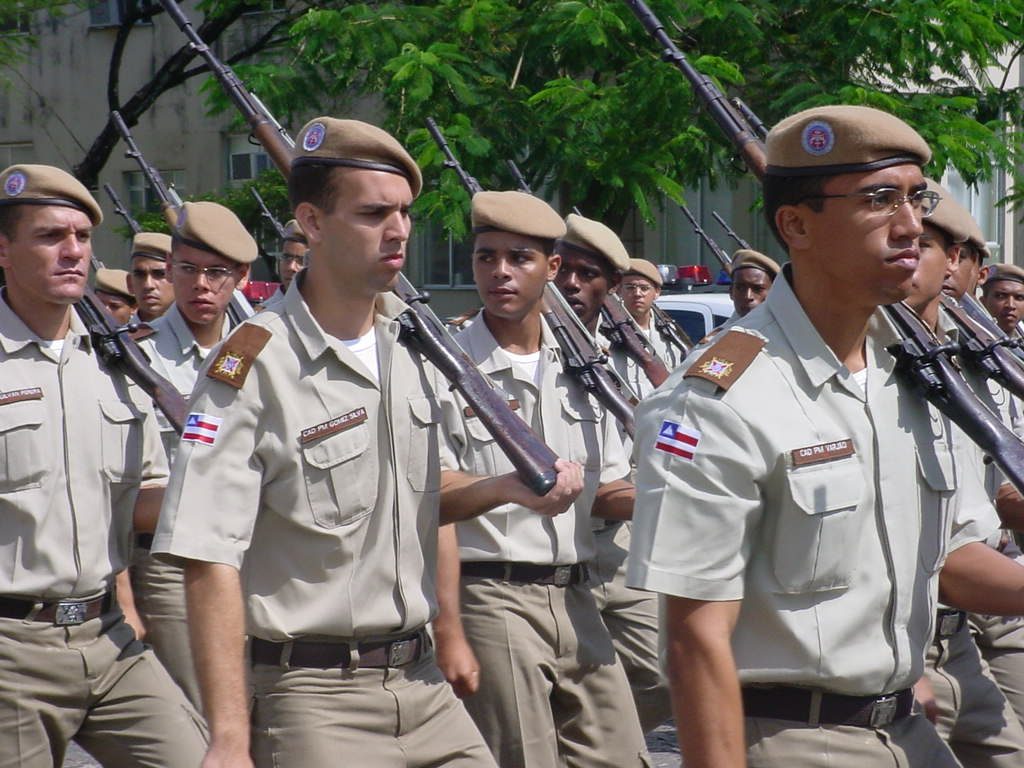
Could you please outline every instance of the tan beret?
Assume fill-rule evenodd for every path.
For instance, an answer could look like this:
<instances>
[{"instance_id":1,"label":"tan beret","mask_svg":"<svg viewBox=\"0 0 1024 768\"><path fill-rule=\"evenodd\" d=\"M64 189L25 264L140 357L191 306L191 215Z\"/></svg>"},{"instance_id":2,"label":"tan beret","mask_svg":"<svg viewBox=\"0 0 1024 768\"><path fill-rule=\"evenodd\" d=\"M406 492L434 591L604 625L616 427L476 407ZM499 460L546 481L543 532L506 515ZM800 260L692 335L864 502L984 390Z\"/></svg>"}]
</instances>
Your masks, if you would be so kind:
<instances>
[{"instance_id":1,"label":"tan beret","mask_svg":"<svg viewBox=\"0 0 1024 768\"><path fill-rule=\"evenodd\" d=\"M99 268L96 272L96 290L118 295L130 300L131 303L135 303L135 296L128 290L127 279L128 274L125 270L105 268Z\"/></svg>"},{"instance_id":2,"label":"tan beret","mask_svg":"<svg viewBox=\"0 0 1024 768\"><path fill-rule=\"evenodd\" d=\"M924 139L909 125L889 113L863 106L835 105L804 110L783 120L771 129L766 140L767 176L821 176L870 171L906 163L924 165L931 159L931 151Z\"/></svg>"},{"instance_id":3,"label":"tan beret","mask_svg":"<svg viewBox=\"0 0 1024 768\"><path fill-rule=\"evenodd\" d=\"M999 263L990 265L985 284L988 285L997 281L1012 281L1024 284L1024 269L1014 264Z\"/></svg>"},{"instance_id":4,"label":"tan beret","mask_svg":"<svg viewBox=\"0 0 1024 768\"><path fill-rule=\"evenodd\" d=\"M629 261L629 266L625 273L627 275L638 275L647 279L660 289L663 284L663 278L656 265L648 260L640 258L631 258Z\"/></svg>"},{"instance_id":5,"label":"tan beret","mask_svg":"<svg viewBox=\"0 0 1024 768\"><path fill-rule=\"evenodd\" d=\"M258 258L258 247L256 242L231 210L219 204L211 202L186 202L179 212L173 235L174 239L191 247L213 253L242 264L250 264Z\"/></svg>"},{"instance_id":6,"label":"tan beret","mask_svg":"<svg viewBox=\"0 0 1024 768\"><path fill-rule=\"evenodd\" d=\"M65 171L52 166L28 164L21 164L8 167L0 175L0 205L19 205L24 204L47 205L57 205L77 209L87 214L94 226L100 224L104 218L97 202L81 182Z\"/></svg>"},{"instance_id":7,"label":"tan beret","mask_svg":"<svg viewBox=\"0 0 1024 768\"><path fill-rule=\"evenodd\" d=\"M567 231L560 241L582 250L601 256L610 262L614 270L622 273L630 268L630 257L618 236L604 224L573 213L566 218Z\"/></svg>"},{"instance_id":8,"label":"tan beret","mask_svg":"<svg viewBox=\"0 0 1024 768\"><path fill-rule=\"evenodd\" d=\"M333 165L389 172L404 176L408 180L414 197L418 195L422 187L422 177L419 167L399 141L382 129L362 121L324 117L318 117L307 123L299 133L293 166L306 165Z\"/></svg>"},{"instance_id":9,"label":"tan beret","mask_svg":"<svg viewBox=\"0 0 1024 768\"><path fill-rule=\"evenodd\" d=\"M285 233L284 242L295 242L304 245L308 245L308 241L300 225L295 219L290 219L284 226Z\"/></svg>"},{"instance_id":10,"label":"tan beret","mask_svg":"<svg viewBox=\"0 0 1024 768\"><path fill-rule=\"evenodd\" d=\"M950 192L932 179L926 179L927 189L940 195L941 200L930 216L924 222L941 230L945 233L952 243L962 243L968 239L970 232L970 224L973 220L968 211L955 200Z\"/></svg>"},{"instance_id":11,"label":"tan beret","mask_svg":"<svg viewBox=\"0 0 1024 768\"><path fill-rule=\"evenodd\" d=\"M763 271L767 273L774 279L779 273L781 269L778 263L766 255L754 250L741 248L734 252L731 268L732 273L744 268L755 268Z\"/></svg>"},{"instance_id":12,"label":"tan beret","mask_svg":"<svg viewBox=\"0 0 1024 768\"><path fill-rule=\"evenodd\" d=\"M563 236L566 231L565 223L556 211L544 201L532 195L516 191L484 191L473 195L471 209L471 222L474 233L495 230L506 231L546 240L554 240Z\"/></svg>"},{"instance_id":13,"label":"tan beret","mask_svg":"<svg viewBox=\"0 0 1024 768\"><path fill-rule=\"evenodd\" d=\"M140 232L135 235L132 242L131 257L144 257L162 261L166 261L171 251L172 239L170 235L152 232Z\"/></svg>"}]
</instances>

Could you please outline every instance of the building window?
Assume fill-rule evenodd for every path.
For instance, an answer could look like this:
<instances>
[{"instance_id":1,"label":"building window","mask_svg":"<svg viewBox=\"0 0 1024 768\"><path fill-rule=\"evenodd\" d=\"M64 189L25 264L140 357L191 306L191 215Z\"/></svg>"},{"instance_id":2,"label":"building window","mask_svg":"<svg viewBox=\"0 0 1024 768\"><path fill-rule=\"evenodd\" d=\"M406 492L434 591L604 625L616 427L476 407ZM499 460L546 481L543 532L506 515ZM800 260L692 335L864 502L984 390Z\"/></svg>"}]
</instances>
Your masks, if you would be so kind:
<instances>
[{"instance_id":1,"label":"building window","mask_svg":"<svg viewBox=\"0 0 1024 768\"><path fill-rule=\"evenodd\" d=\"M413 243L410 249L413 264L417 269L417 283L429 287L442 288L474 287L472 269L472 240L462 243L457 242L448 234L434 225L427 224L424 228L414 229Z\"/></svg>"},{"instance_id":2,"label":"building window","mask_svg":"<svg viewBox=\"0 0 1024 768\"><path fill-rule=\"evenodd\" d=\"M125 187L128 193L127 204L130 212L161 212L161 204L159 198L146 179L142 171L130 171L124 173ZM180 197L186 198L185 174L183 170L159 170L160 174L166 184L174 189Z\"/></svg>"},{"instance_id":3,"label":"building window","mask_svg":"<svg viewBox=\"0 0 1024 768\"><path fill-rule=\"evenodd\" d=\"M0 169L16 164L30 163L34 160L32 143L8 143L6 144L0 144Z\"/></svg>"},{"instance_id":4,"label":"building window","mask_svg":"<svg viewBox=\"0 0 1024 768\"><path fill-rule=\"evenodd\" d=\"M231 183L240 183L254 179L262 172L270 167L271 163L269 157L260 145L251 142L248 136L228 136L228 176Z\"/></svg>"},{"instance_id":5,"label":"building window","mask_svg":"<svg viewBox=\"0 0 1024 768\"><path fill-rule=\"evenodd\" d=\"M263 0L259 7L245 12L245 15L274 12L282 12L287 10L288 4L288 0Z\"/></svg>"},{"instance_id":6,"label":"building window","mask_svg":"<svg viewBox=\"0 0 1024 768\"><path fill-rule=\"evenodd\" d=\"M98 0L91 5L89 10L90 18L90 27L101 28L120 26L127 15L138 11L141 0ZM147 24L152 22L146 20Z\"/></svg>"},{"instance_id":7,"label":"building window","mask_svg":"<svg viewBox=\"0 0 1024 768\"><path fill-rule=\"evenodd\" d=\"M12 3L3 3L6 7L0 8L0 35L13 35L28 34L30 31L30 19L31 15L22 3L18 2Z\"/></svg>"}]
</instances>

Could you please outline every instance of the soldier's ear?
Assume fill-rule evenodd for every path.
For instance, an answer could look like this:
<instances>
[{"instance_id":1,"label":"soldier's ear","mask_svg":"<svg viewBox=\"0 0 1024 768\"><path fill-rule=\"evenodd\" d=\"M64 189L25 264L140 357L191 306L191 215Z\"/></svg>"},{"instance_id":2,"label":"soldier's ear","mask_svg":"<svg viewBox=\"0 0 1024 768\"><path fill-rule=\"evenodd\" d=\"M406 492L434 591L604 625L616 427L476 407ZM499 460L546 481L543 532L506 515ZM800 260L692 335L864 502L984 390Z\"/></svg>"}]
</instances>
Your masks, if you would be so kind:
<instances>
[{"instance_id":1,"label":"soldier's ear","mask_svg":"<svg viewBox=\"0 0 1024 768\"><path fill-rule=\"evenodd\" d=\"M0 233L0 267L5 268L9 266L9 259L10 241L8 237L2 233Z\"/></svg>"},{"instance_id":2,"label":"soldier's ear","mask_svg":"<svg viewBox=\"0 0 1024 768\"><path fill-rule=\"evenodd\" d=\"M548 273L547 277L548 281L554 280L557 275L561 265L561 254L555 253L548 257Z\"/></svg>"},{"instance_id":3,"label":"soldier's ear","mask_svg":"<svg viewBox=\"0 0 1024 768\"><path fill-rule=\"evenodd\" d=\"M776 228L783 241L790 249L801 250L806 248L809 240L806 215L808 211L804 208L792 205L782 205L775 211L775 220Z\"/></svg>"},{"instance_id":4,"label":"soldier's ear","mask_svg":"<svg viewBox=\"0 0 1024 768\"><path fill-rule=\"evenodd\" d=\"M310 202L304 201L295 208L294 213L296 219L306 236L310 244L322 242L322 234L320 222L321 211Z\"/></svg>"}]
</instances>

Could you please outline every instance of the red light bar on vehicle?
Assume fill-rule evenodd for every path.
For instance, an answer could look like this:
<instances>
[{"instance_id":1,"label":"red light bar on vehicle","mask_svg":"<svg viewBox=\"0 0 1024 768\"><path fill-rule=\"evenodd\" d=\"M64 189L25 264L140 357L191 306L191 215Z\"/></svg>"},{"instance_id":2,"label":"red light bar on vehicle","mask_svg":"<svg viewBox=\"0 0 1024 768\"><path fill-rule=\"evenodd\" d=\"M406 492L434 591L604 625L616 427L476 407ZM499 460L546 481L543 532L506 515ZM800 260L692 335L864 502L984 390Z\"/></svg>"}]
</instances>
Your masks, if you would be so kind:
<instances>
[{"instance_id":1,"label":"red light bar on vehicle","mask_svg":"<svg viewBox=\"0 0 1024 768\"><path fill-rule=\"evenodd\" d=\"M711 274L709 268L704 265L682 265L677 268L676 280L681 283L692 285L706 285L711 284L712 280Z\"/></svg>"}]
</instances>

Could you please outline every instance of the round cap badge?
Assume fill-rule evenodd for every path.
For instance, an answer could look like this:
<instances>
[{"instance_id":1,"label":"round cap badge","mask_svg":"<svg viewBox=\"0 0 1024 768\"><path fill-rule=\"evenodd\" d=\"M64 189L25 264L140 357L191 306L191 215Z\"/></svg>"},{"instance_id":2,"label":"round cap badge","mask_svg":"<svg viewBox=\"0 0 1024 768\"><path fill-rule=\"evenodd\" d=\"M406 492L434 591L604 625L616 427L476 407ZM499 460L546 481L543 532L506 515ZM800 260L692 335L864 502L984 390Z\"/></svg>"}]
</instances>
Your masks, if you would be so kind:
<instances>
[{"instance_id":1,"label":"round cap badge","mask_svg":"<svg viewBox=\"0 0 1024 768\"><path fill-rule=\"evenodd\" d=\"M27 181L24 174L19 171L11 174L7 179L4 185L4 192L10 197L15 197L21 194L25 189Z\"/></svg>"},{"instance_id":2,"label":"round cap badge","mask_svg":"<svg viewBox=\"0 0 1024 768\"><path fill-rule=\"evenodd\" d=\"M829 123L822 121L812 121L806 125L802 133L801 140L804 150L813 156L821 156L827 154L834 148L835 140L834 132Z\"/></svg>"},{"instance_id":3,"label":"round cap badge","mask_svg":"<svg viewBox=\"0 0 1024 768\"><path fill-rule=\"evenodd\" d=\"M317 122L312 124L308 129L303 139L303 149L308 152L316 151L323 143L326 133L326 126L322 123Z\"/></svg>"}]
</instances>

